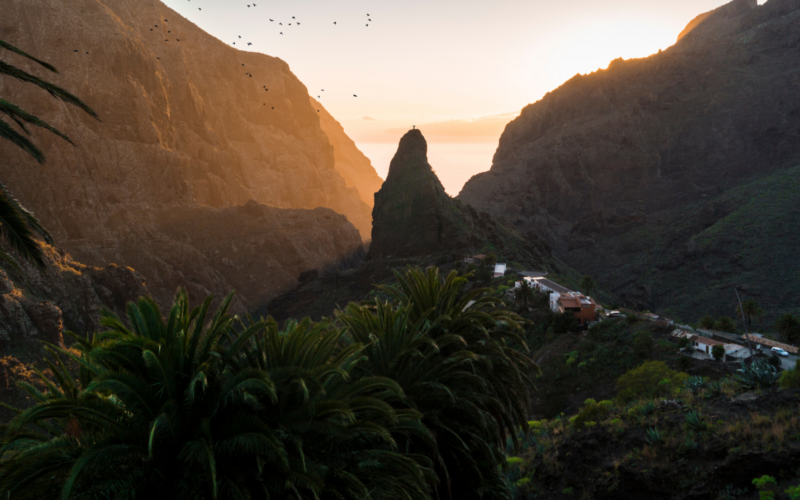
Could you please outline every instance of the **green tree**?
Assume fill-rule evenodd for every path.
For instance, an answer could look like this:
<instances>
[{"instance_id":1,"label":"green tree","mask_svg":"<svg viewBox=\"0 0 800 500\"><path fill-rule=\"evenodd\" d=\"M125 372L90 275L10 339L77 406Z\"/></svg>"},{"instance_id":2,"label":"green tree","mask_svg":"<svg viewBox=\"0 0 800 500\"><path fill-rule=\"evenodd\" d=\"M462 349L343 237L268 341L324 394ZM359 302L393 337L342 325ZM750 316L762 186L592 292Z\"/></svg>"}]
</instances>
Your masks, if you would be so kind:
<instances>
[{"instance_id":1,"label":"green tree","mask_svg":"<svg viewBox=\"0 0 800 500\"><path fill-rule=\"evenodd\" d=\"M622 404L641 398L652 398L669 395L673 389L682 387L689 375L672 370L662 361L649 361L617 378L616 385L618 393L617 398Z\"/></svg>"},{"instance_id":2,"label":"green tree","mask_svg":"<svg viewBox=\"0 0 800 500\"><path fill-rule=\"evenodd\" d=\"M579 286L580 290L587 296L591 294L595 290L597 286L595 279L589 275L584 275L581 279Z\"/></svg>"},{"instance_id":3,"label":"green tree","mask_svg":"<svg viewBox=\"0 0 800 500\"><path fill-rule=\"evenodd\" d=\"M712 348L711 353L713 357L716 361L722 361L724 358L725 354L725 350L724 346L720 345L714 345Z\"/></svg>"},{"instance_id":4,"label":"green tree","mask_svg":"<svg viewBox=\"0 0 800 500\"><path fill-rule=\"evenodd\" d=\"M518 429L527 429L531 375L536 368L527 355L520 317L502 307L500 300L489 295L489 290L465 290L466 281L453 272L442 280L437 269L422 270L415 268L396 274L398 285L380 288L393 299L388 303L379 302L350 305L336 317L345 326L347 339L364 345L365 361L359 365L359 377L386 377L392 379L403 389L406 399L390 401L394 407L420 412L424 426L437 438L435 442L412 439L399 445L413 454L435 457L434 469L439 476L436 497L444 499L511 499L511 493L499 467L507 439L518 446Z\"/></svg>"},{"instance_id":5,"label":"green tree","mask_svg":"<svg viewBox=\"0 0 800 500\"><path fill-rule=\"evenodd\" d=\"M24 208L4 185L0 182L0 234L17 254L41 268L45 266L41 248L34 237L38 234L48 243L52 242L51 237L32 213ZM21 132L0 119L0 138L8 140L28 153L40 163L44 163L45 155L28 137L30 133L28 126L43 128L72 143L66 135L50 125L13 104L0 98L0 112L17 125ZM0 76L8 76L26 83L30 83L46 91L52 96L64 102L76 106L96 118L96 113L79 99L63 89L26 72L0 59ZM54 73L59 73L53 66L35 58L0 39L0 48L28 59ZM18 264L12 256L0 248L0 260L18 270Z\"/></svg>"},{"instance_id":6,"label":"green tree","mask_svg":"<svg viewBox=\"0 0 800 500\"><path fill-rule=\"evenodd\" d=\"M714 329L715 323L714 318L709 315L704 315L699 321L697 326L700 328L705 329Z\"/></svg>"},{"instance_id":7,"label":"green tree","mask_svg":"<svg viewBox=\"0 0 800 500\"><path fill-rule=\"evenodd\" d=\"M743 315L745 319L747 326L751 325L754 318L758 320L762 317L765 312L763 308L759 307L755 300L751 299L747 299L742 302L741 307L737 307L737 315Z\"/></svg>"},{"instance_id":8,"label":"green tree","mask_svg":"<svg viewBox=\"0 0 800 500\"><path fill-rule=\"evenodd\" d=\"M722 316L724 317L720 317L715 321L713 329L717 331L732 333L736 333L736 324L734 320L726 316Z\"/></svg>"},{"instance_id":9,"label":"green tree","mask_svg":"<svg viewBox=\"0 0 800 500\"><path fill-rule=\"evenodd\" d=\"M800 318L790 313L786 313L777 320L776 325L776 329L789 343L796 344L800 342Z\"/></svg>"}]
</instances>

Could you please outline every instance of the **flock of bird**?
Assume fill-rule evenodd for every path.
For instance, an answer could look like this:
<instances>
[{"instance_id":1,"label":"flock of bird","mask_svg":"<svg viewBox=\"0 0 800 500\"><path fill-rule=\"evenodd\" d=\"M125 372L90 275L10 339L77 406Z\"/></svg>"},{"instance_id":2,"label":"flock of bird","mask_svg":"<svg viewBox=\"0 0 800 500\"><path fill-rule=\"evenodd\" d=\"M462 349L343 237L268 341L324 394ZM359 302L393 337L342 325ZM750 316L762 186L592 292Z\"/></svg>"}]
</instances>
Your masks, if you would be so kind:
<instances>
[{"instance_id":1,"label":"flock of bird","mask_svg":"<svg viewBox=\"0 0 800 500\"><path fill-rule=\"evenodd\" d=\"M296 26L300 26L302 24L297 21L295 16L292 16L292 20ZM254 8L258 6L255 2L251 4L247 4L247 8ZM368 12L366 15L368 22L372 22L371 16ZM155 32L153 31L160 26L155 23L154 28L150 28L150 32ZM252 73L246 72L245 73L249 78L253 77ZM248 47L254 45L250 42L246 42ZM265 85L261 87L268 92L268 89ZM167 19L163 19L164 24L169 22ZM279 21L278 25L283 27L283 23ZM171 41L168 37L164 42L169 42ZM269 21L271 22L275 22L275 20L270 18ZM182 40L175 38L176 43ZM333 21L333 25L337 25L337 21ZM167 34L171 34L171 30L167 30ZM73 53L77 53L80 51L76 49ZM238 38L240 41L242 37L239 34ZM321 100L321 95L318 95L317 98ZM288 26L292 26L292 23L287 23ZM236 41L231 44L236 46ZM365 27L369 27L369 23L367 23ZM358 97L355 93L352 97ZM203 9L198 7L198 10L201 11ZM274 106L271 106L271 109L274 110ZM246 65L242 63L242 68ZM282 31L278 34L283 35ZM87 50L86 55L90 54ZM158 57L156 58L159 60L162 58ZM321 92L324 92L324 89L321 89ZM266 106L266 102L262 105ZM320 112L319 108L316 112ZM192 1L188 0L190 2Z\"/></svg>"}]
</instances>

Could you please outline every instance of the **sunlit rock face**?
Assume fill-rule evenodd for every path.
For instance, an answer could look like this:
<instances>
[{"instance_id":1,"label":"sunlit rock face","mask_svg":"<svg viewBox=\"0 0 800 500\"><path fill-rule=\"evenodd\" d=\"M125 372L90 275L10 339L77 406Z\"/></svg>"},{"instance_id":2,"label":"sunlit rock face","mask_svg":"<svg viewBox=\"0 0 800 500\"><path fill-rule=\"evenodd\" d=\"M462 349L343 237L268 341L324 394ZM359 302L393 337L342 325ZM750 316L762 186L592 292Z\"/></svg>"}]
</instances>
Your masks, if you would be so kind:
<instances>
[{"instance_id":1,"label":"sunlit rock face","mask_svg":"<svg viewBox=\"0 0 800 500\"><path fill-rule=\"evenodd\" d=\"M356 189L362 201L372 208L374 204L374 195L381 187L383 181L378 175L370 161L357 147L353 140L348 137L340 123L333 118L315 98L310 98L311 104L319 113L321 128L326 135L333 148L336 169L344 179L347 186ZM365 235L369 237L369 232Z\"/></svg>"},{"instance_id":2,"label":"sunlit rock face","mask_svg":"<svg viewBox=\"0 0 800 500\"><path fill-rule=\"evenodd\" d=\"M179 284L200 293L222 294L237 287L241 307L263 302L296 281L298 273L330 264L358 247L371 231L370 208L337 171L333 148L320 126L319 112L310 105L307 90L281 59L239 51L215 39L156 0L41 0L4 0L0 38L59 68L57 76L6 52L4 58L73 92L98 112L100 122L34 88L6 78L0 81L0 94L68 134L76 147L48 134L37 132L33 135L49 161L42 167L6 141L0 142L0 178L53 232L57 244L83 263L102 266L113 262L131 266L147 278L150 289L163 303ZM241 248L245 241L264 249L262 264L240 261L242 250L208 254L206 241L218 228L198 226L198 221L229 224L224 234ZM286 212L264 209L272 223L243 223L235 216L216 217L230 207L230 214L251 201L277 208L309 210ZM287 243L282 246L261 243L271 239ZM305 227L320 231L313 236Z\"/></svg>"},{"instance_id":3,"label":"sunlit rock face","mask_svg":"<svg viewBox=\"0 0 800 500\"><path fill-rule=\"evenodd\" d=\"M5 353L13 352L16 348L28 347L38 341L61 344L66 330L83 333L94 331L98 325L100 308L108 309L119 315L125 315L125 304L147 293L144 277L130 268L114 265L99 268L75 262L70 255L49 245L43 245L43 259L47 266L46 272L42 272L26 262L20 262L20 271L6 272L0 268L0 349Z\"/></svg>"},{"instance_id":4,"label":"sunlit rock face","mask_svg":"<svg viewBox=\"0 0 800 500\"><path fill-rule=\"evenodd\" d=\"M608 68L588 75L578 75L524 110L504 131L490 171L472 177L457 198L475 207L505 218L520 230L533 230L548 241L559 256L578 269L600 276L600 284L636 299L643 306L687 305L696 300L696 309L709 304L692 290L670 290L664 277L680 267L691 239L736 207L713 206L711 200L733 188L800 163L800 2L785 0L772 0L758 7L756 0L737 0L692 21L674 46L644 59L612 61ZM671 241L655 241L669 230L665 225L632 243L624 235L682 219L684 227L670 236ZM721 281L716 269L697 268L693 280L702 286ZM632 253L651 255L637 267L633 267ZM735 267L725 282L732 286L738 279ZM637 297L634 288L653 290ZM772 250L785 243L772 242Z\"/></svg>"}]
</instances>

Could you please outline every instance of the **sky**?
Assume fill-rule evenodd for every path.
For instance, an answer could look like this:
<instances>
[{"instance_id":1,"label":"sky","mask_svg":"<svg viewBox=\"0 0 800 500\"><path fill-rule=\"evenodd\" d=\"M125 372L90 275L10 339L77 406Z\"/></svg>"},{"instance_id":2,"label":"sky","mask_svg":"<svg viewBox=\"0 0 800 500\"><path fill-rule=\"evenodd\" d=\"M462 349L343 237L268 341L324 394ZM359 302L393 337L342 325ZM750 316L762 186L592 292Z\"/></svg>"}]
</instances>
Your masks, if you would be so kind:
<instances>
[{"instance_id":1,"label":"sky","mask_svg":"<svg viewBox=\"0 0 800 500\"><path fill-rule=\"evenodd\" d=\"M309 90L341 124L384 178L400 136L413 125L422 129L429 142L430 160L451 196L457 194L464 182L475 173L488 170L504 124L514 118L524 106L534 102L576 74L604 68L615 58L644 57L674 44L679 33L696 16L728 2L724 0L496 0L289 0L163 0L166 4L223 42L283 59Z\"/></svg>"}]
</instances>

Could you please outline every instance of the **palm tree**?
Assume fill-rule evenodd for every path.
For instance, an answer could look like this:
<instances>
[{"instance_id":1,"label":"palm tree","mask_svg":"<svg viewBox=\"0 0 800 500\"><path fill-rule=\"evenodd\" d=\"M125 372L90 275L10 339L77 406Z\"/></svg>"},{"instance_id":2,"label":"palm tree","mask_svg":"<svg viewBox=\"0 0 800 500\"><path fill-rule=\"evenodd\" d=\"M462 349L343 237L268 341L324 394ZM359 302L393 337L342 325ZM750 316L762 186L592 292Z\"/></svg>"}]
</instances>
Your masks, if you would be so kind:
<instances>
[{"instance_id":1,"label":"palm tree","mask_svg":"<svg viewBox=\"0 0 800 500\"><path fill-rule=\"evenodd\" d=\"M206 320L211 298L190 311L186 293L179 290L166 322L152 298L143 298L128 307L129 329L111 312L103 312L102 324L107 330L91 339L76 337L80 356L61 350L80 365L80 384L73 383L60 357L51 366L59 385L42 378L50 390L47 394L26 386L38 403L11 420L2 447L4 465L0 471L0 491L15 498L75 497L115 491L121 498L169 496L211 498L254 494L263 488L259 475L265 468L288 477L291 471L284 442L259 414L258 398L276 398L275 386L266 373L256 370L233 370L229 361L239 349L261 326L258 322L240 333L234 341L229 335L232 319L226 314L233 295L227 296L211 319Z\"/></svg>"},{"instance_id":2,"label":"palm tree","mask_svg":"<svg viewBox=\"0 0 800 500\"><path fill-rule=\"evenodd\" d=\"M579 287L586 295L590 295L596 288L597 284L593 277L589 275L584 275L581 279Z\"/></svg>"},{"instance_id":3,"label":"palm tree","mask_svg":"<svg viewBox=\"0 0 800 500\"><path fill-rule=\"evenodd\" d=\"M414 434L404 444L414 455L434 457L434 467L438 477L437 497L442 499L461 498L510 498L510 493L499 468L507 437L517 446L518 430L524 428L530 405L529 393L531 372L537 368L524 353L527 349L520 335L520 317L500 306L501 300L488 295L486 290L464 291L465 279L452 272L442 281L436 268L424 272L417 268L396 274L398 285L380 288L394 301L350 305L336 317L345 327L348 340L364 345L365 360L356 372L361 377L391 377L403 390L406 400L389 400L393 406L415 410L422 414L422 422L436 438L435 445Z\"/></svg>"},{"instance_id":4,"label":"palm tree","mask_svg":"<svg viewBox=\"0 0 800 500\"><path fill-rule=\"evenodd\" d=\"M127 307L129 328L110 312L103 312L102 323L106 330L90 339L74 336L79 354L51 347L56 359L49 364L57 383L40 374L49 391L45 394L26 384L38 404L15 417L6 429L0 456L0 495L16 498L234 498L292 498L303 499L354 498L427 500L434 478L431 459L407 454L398 442L411 439L433 442L415 410L394 408L384 400L403 401L405 397L399 385L386 378L365 377L352 382L351 372L363 360L362 345L342 343L342 332L325 323L290 323L281 331L273 320L235 322L227 313L232 293L209 319L210 297L191 311L186 293L179 290L167 319L162 317L157 305L149 297ZM80 366L79 383L73 382L62 360L66 355Z\"/></svg>"},{"instance_id":5,"label":"palm tree","mask_svg":"<svg viewBox=\"0 0 800 500\"><path fill-rule=\"evenodd\" d=\"M514 294L516 301L522 303L526 308L530 300L534 296L533 289L528 282L528 281L523 279L519 287L515 288Z\"/></svg>"},{"instance_id":6,"label":"palm tree","mask_svg":"<svg viewBox=\"0 0 800 500\"><path fill-rule=\"evenodd\" d=\"M800 318L790 313L786 313L777 320L776 325L777 331L790 343L795 344L800 342Z\"/></svg>"},{"instance_id":7,"label":"palm tree","mask_svg":"<svg viewBox=\"0 0 800 500\"><path fill-rule=\"evenodd\" d=\"M386 400L402 401L406 398L400 386L390 379L381 377L366 377L353 381L350 374L363 359L362 345L357 343L342 345L343 330L334 328L326 321L314 324L307 318L300 322L288 321L281 331L272 319L268 319L265 330L252 338L238 359L238 370L253 368L266 372L277 388L277 400L264 399L262 403L268 424L279 432L291 437L291 442L302 444L297 453L290 453L290 459L296 478L308 481L310 493L319 494L323 497L389 499L399 497L423 500L429 498L428 483L434 481L430 459L408 456L400 451L398 443L413 435L422 440L432 441L432 437L420 422L420 413L406 409L395 410ZM275 477L270 480L276 482L281 478Z\"/></svg>"},{"instance_id":8,"label":"palm tree","mask_svg":"<svg viewBox=\"0 0 800 500\"><path fill-rule=\"evenodd\" d=\"M737 314L743 314L746 319L747 326L751 326L753 318L760 319L766 311L763 308L759 307L755 300L751 299L747 299L742 302L741 307L737 308Z\"/></svg>"},{"instance_id":9,"label":"palm tree","mask_svg":"<svg viewBox=\"0 0 800 500\"><path fill-rule=\"evenodd\" d=\"M41 268L45 266L41 249L33 236L35 232L41 235L47 243L52 243L51 237L31 212L27 210L18 202L4 185L0 182L0 233L9 243L16 253ZM7 101L0 99L0 112L10 119L21 129L22 134L0 119L0 138L10 141L31 155L40 163L44 163L45 156L26 135L31 135L26 125L44 128L73 144L69 137L50 125ZM45 90L52 96L67 103L78 107L97 119L96 113L79 99L63 89L21 70L10 64L0 60L0 76L6 75L26 83L31 83ZM0 39L0 48L13 52L36 63L54 73L59 73L53 66L35 58ZM13 257L0 248L0 260L18 270L18 265Z\"/></svg>"}]
</instances>

